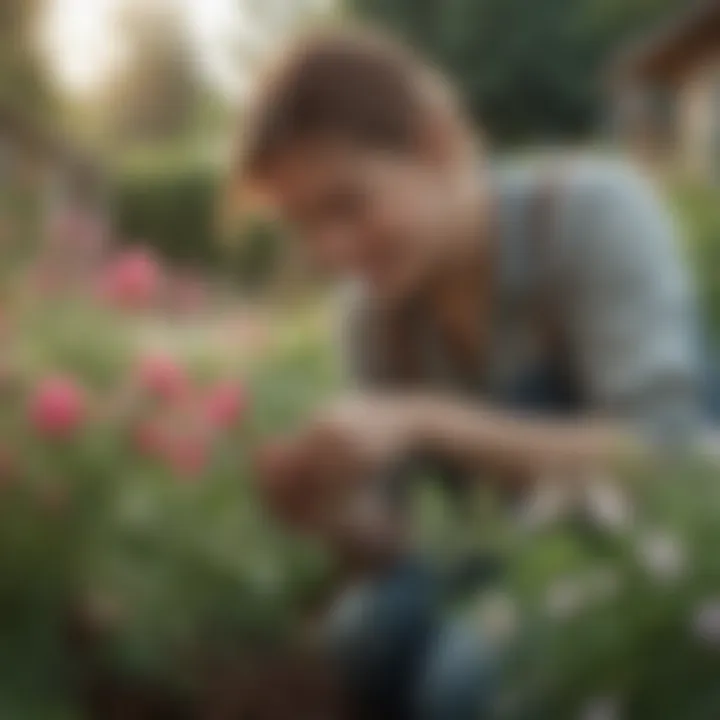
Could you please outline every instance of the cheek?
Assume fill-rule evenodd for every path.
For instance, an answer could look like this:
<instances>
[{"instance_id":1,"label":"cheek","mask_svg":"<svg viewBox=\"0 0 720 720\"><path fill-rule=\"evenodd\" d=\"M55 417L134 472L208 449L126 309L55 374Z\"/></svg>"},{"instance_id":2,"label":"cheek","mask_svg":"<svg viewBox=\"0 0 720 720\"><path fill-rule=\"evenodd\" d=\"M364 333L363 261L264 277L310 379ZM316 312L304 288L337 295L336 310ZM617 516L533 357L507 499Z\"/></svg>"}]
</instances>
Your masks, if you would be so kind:
<instances>
[{"instance_id":1,"label":"cheek","mask_svg":"<svg viewBox=\"0 0 720 720\"><path fill-rule=\"evenodd\" d=\"M358 246L355 229L338 226L328 227L316 233L310 241L311 254L317 264L323 270L336 273L344 272L353 266L356 262Z\"/></svg>"},{"instance_id":2,"label":"cheek","mask_svg":"<svg viewBox=\"0 0 720 720\"><path fill-rule=\"evenodd\" d=\"M383 202L375 205L375 211L368 219L368 224L364 232L363 255L362 264L367 275L374 280L382 292L403 294L424 276L434 261L436 232L429 226L430 215L423 206L422 198L410 192L406 193L393 192L386 197Z\"/></svg>"},{"instance_id":3,"label":"cheek","mask_svg":"<svg viewBox=\"0 0 720 720\"><path fill-rule=\"evenodd\" d=\"M394 187L390 188L379 197L374 205L375 209L370 218L369 234L379 238L383 238L395 244L405 244L417 238L419 234L423 233L427 223L427 199L415 184L399 184Z\"/></svg>"}]
</instances>

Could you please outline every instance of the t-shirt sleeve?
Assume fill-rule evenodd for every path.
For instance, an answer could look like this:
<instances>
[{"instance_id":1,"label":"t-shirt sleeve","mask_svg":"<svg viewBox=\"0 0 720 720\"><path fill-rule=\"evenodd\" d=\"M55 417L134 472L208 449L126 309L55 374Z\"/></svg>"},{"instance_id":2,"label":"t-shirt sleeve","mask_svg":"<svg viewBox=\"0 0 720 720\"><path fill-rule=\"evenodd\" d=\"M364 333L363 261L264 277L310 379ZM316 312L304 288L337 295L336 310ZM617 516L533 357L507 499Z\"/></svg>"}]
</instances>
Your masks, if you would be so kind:
<instances>
[{"instance_id":1,"label":"t-shirt sleeve","mask_svg":"<svg viewBox=\"0 0 720 720\"><path fill-rule=\"evenodd\" d=\"M580 178L570 187L565 216L565 249L566 304L572 340L576 348L581 377L593 407L601 414L640 421L651 431L675 432L689 428L697 417L697 395L699 368L696 307L692 284L679 248L678 234L672 217L649 183L630 168L612 165Z\"/></svg>"}]
</instances>

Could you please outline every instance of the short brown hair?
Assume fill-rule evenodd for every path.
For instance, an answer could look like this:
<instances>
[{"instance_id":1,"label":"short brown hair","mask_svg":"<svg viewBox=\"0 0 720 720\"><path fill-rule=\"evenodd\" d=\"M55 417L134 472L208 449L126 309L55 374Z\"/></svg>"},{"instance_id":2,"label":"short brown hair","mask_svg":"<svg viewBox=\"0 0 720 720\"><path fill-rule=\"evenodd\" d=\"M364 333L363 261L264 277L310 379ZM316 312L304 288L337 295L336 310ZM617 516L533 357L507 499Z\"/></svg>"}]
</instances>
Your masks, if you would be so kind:
<instances>
[{"instance_id":1,"label":"short brown hair","mask_svg":"<svg viewBox=\"0 0 720 720\"><path fill-rule=\"evenodd\" d=\"M237 175L244 181L261 178L270 163L289 146L299 141L321 137L336 138L379 149L409 150L417 139L418 129L429 110L456 117L459 126L462 122L454 96L444 81L407 48L377 32L366 28L327 30L304 39L286 55L259 87L259 92L244 121Z\"/></svg>"}]
</instances>

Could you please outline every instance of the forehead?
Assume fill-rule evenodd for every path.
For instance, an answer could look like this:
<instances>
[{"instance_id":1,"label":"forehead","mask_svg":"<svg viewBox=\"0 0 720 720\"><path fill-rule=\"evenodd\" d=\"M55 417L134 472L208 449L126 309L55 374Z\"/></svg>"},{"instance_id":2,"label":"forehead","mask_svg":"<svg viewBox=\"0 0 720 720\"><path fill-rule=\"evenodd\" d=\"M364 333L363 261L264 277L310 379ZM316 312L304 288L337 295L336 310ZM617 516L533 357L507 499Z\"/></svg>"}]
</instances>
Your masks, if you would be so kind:
<instances>
[{"instance_id":1,"label":"forehead","mask_svg":"<svg viewBox=\"0 0 720 720\"><path fill-rule=\"evenodd\" d=\"M281 201L300 200L304 197L326 192L336 185L361 172L364 156L370 151L363 151L348 143L325 141L302 141L284 150L272 163L267 173L267 182L271 194Z\"/></svg>"},{"instance_id":2,"label":"forehead","mask_svg":"<svg viewBox=\"0 0 720 720\"><path fill-rule=\"evenodd\" d=\"M288 207L295 206L300 207L333 193L376 184L390 173L394 177L398 168L412 166L415 159L402 153L369 148L345 141L319 140L301 142L287 149L272 163L266 176L268 194L279 204Z\"/></svg>"}]
</instances>

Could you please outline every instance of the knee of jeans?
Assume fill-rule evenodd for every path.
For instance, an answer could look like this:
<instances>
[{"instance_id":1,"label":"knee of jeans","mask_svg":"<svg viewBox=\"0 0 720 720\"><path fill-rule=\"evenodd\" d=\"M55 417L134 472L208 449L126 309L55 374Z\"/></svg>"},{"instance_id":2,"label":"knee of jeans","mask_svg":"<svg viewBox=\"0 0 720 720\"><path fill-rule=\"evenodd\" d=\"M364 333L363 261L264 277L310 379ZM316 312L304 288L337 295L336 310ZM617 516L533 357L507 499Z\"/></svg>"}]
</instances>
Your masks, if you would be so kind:
<instances>
[{"instance_id":1,"label":"knee of jeans","mask_svg":"<svg viewBox=\"0 0 720 720\"><path fill-rule=\"evenodd\" d=\"M340 597L331 610L324 627L326 644L336 660L342 661L350 657L363 653L363 647L371 628L370 617L372 613L371 606L374 602L372 586L362 584L354 587L347 591Z\"/></svg>"},{"instance_id":2,"label":"knee of jeans","mask_svg":"<svg viewBox=\"0 0 720 720\"><path fill-rule=\"evenodd\" d=\"M442 629L427 654L424 670L420 675L416 694L417 716L423 720L476 720L489 716L497 686L498 659L491 645L484 640L478 629L463 623L449 625Z\"/></svg>"},{"instance_id":3,"label":"knee of jeans","mask_svg":"<svg viewBox=\"0 0 720 720\"><path fill-rule=\"evenodd\" d=\"M377 673L392 672L420 657L422 650L430 634L435 615L433 589L428 579L416 574L404 571L354 588L343 596L331 613L326 628L326 636L332 653L346 669Z\"/></svg>"}]
</instances>

